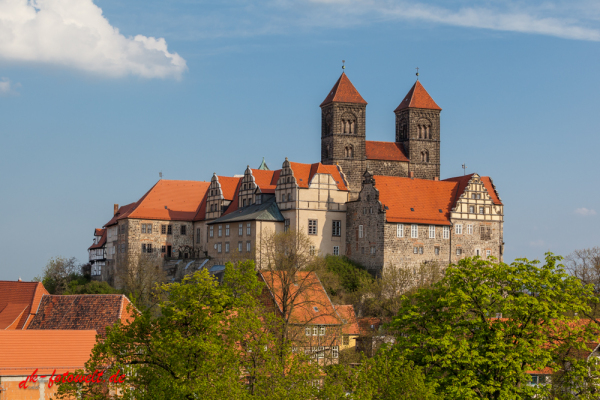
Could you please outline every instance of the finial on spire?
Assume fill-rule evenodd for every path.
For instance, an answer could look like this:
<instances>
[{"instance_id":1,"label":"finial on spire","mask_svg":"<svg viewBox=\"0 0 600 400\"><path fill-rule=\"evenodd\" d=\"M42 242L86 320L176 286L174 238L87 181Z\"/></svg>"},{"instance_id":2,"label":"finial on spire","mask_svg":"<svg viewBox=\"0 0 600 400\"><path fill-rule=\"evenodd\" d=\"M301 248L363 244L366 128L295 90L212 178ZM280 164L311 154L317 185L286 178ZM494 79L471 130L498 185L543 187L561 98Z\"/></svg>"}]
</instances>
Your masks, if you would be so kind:
<instances>
[{"instance_id":1,"label":"finial on spire","mask_svg":"<svg viewBox=\"0 0 600 400\"><path fill-rule=\"evenodd\" d=\"M163 175L161 170L159 173L159 179L162 180L162 177Z\"/></svg>"},{"instance_id":2,"label":"finial on spire","mask_svg":"<svg viewBox=\"0 0 600 400\"><path fill-rule=\"evenodd\" d=\"M416 71L417 81L419 78L419 74L418 70L419 72L419 67L416 67L417 73Z\"/></svg>"},{"instance_id":3,"label":"finial on spire","mask_svg":"<svg viewBox=\"0 0 600 400\"><path fill-rule=\"evenodd\" d=\"M462 164L463 171L463 175L466 175L466 168L467 168L466 164Z\"/></svg>"},{"instance_id":4,"label":"finial on spire","mask_svg":"<svg viewBox=\"0 0 600 400\"><path fill-rule=\"evenodd\" d=\"M342 60L343 66L342 64L342 69L344 73L345 67L345 60Z\"/></svg>"}]
</instances>

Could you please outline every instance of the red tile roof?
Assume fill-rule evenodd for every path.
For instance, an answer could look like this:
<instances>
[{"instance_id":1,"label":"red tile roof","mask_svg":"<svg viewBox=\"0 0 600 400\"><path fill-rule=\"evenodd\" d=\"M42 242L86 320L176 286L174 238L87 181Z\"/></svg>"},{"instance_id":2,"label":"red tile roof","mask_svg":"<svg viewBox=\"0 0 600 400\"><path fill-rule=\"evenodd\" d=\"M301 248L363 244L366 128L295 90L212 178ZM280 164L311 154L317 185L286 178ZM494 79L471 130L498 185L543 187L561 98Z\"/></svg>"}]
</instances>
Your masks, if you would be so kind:
<instances>
[{"instance_id":1,"label":"red tile roof","mask_svg":"<svg viewBox=\"0 0 600 400\"><path fill-rule=\"evenodd\" d=\"M357 319L353 305L336 305L335 308L340 316L344 325L342 329L343 334L352 335L357 335L360 333L359 328L358 319Z\"/></svg>"},{"instance_id":2,"label":"red tile roof","mask_svg":"<svg viewBox=\"0 0 600 400\"><path fill-rule=\"evenodd\" d=\"M49 294L41 282L2 281L0 281L0 330L9 329L24 329L31 322L31 318L36 314L43 294Z\"/></svg>"},{"instance_id":3,"label":"red tile roof","mask_svg":"<svg viewBox=\"0 0 600 400\"><path fill-rule=\"evenodd\" d=\"M284 302L287 302L288 309L291 309L289 316L289 320L291 324L330 325L338 325L342 324L341 319L330 300L317 275L313 272L300 271L296 272L295 279L296 284L287 281L287 271L259 271L260 276L266 284L269 291L280 312L283 310ZM288 289L288 293L284 296L284 289Z\"/></svg>"},{"instance_id":4,"label":"red tile roof","mask_svg":"<svg viewBox=\"0 0 600 400\"><path fill-rule=\"evenodd\" d=\"M210 184L209 182L197 181L163 180L159 180L144 196L137 204L135 208L126 218L144 219L167 220L192 221L198 212L202 201L207 191Z\"/></svg>"},{"instance_id":5,"label":"red tile roof","mask_svg":"<svg viewBox=\"0 0 600 400\"><path fill-rule=\"evenodd\" d=\"M379 201L388 208L386 215L387 222L444 225L450 225L450 212L454 205L457 197L456 195L457 183L453 182L382 176L374 176L375 186L379 193Z\"/></svg>"},{"instance_id":6,"label":"red tile roof","mask_svg":"<svg viewBox=\"0 0 600 400\"><path fill-rule=\"evenodd\" d=\"M354 86L347 77L345 73L342 74L326 98L320 106L323 106L333 102L345 103L368 104L361 96Z\"/></svg>"},{"instance_id":7,"label":"red tile roof","mask_svg":"<svg viewBox=\"0 0 600 400\"><path fill-rule=\"evenodd\" d=\"M366 156L368 160L398 161L409 162L409 160L405 154L402 144L393 142L370 141L366 141L365 144Z\"/></svg>"},{"instance_id":8,"label":"red tile roof","mask_svg":"<svg viewBox=\"0 0 600 400\"><path fill-rule=\"evenodd\" d=\"M363 317L358 320L359 329L360 335L370 335L379 331L379 327L383 325L386 322L382 319L377 317Z\"/></svg>"},{"instance_id":9,"label":"red tile roof","mask_svg":"<svg viewBox=\"0 0 600 400\"><path fill-rule=\"evenodd\" d=\"M347 191L348 189L345 182L340 173L339 168L335 165L324 165L320 163L307 164L290 162L290 167L296 180L297 185L302 188L308 188L311 181L316 174L330 174L336 183L339 190Z\"/></svg>"},{"instance_id":10,"label":"red tile roof","mask_svg":"<svg viewBox=\"0 0 600 400\"><path fill-rule=\"evenodd\" d=\"M38 368L37 376L50 375L55 369L57 374L62 374L68 371L73 372L77 369L82 369L90 357L92 349L96 343L96 330L80 330L74 331L70 330L52 331L28 330L18 331L0 331L0 376L29 376Z\"/></svg>"},{"instance_id":11,"label":"red tile roof","mask_svg":"<svg viewBox=\"0 0 600 400\"><path fill-rule=\"evenodd\" d=\"M102 231L101 237L98 243L94 244L91 246L90 246L88 250L94 249L101 248L106 244L107 238L107 230L105 229L96 229L96 234L98 231ZM95 234L95 236L99 236L100 235Z\"/></svg>"},{"instance_id":12,"label":"red tile roof","mask_svg":"<svg viewBox=\"0 0 600 400\"><path fill-rule=\"evenodd\" d=\"M242 178L240 177L232 177L218 176L218 180L221 186L222 193L225 200L232 200L235 196L237 187Z\"/></svg>"},{"instance_id":13,"label":"red tile roof","mask_svg":"<svg viewBox=\"0 0 600 400\"><path fill-rule=\"evenodd\" d=\"M102 229L96 228L95 231L94 236L102 236L105 230L106 229Z\"/></svg>"},{"instance_id":14,"label":"red tile roof","mask_svg":"<svg viewBox=\"0 0 600 400\"><path fill-rule=\"evenodd\" d=\"M502 203L498 196L498 195L492 181L490 177L481 177L482 182L488 193L492 199L494 203L494 204L501 205Z\"/></svg>"},{"instance_id":15,"label":"red tile roof","mask_svg":"<svg viewBox=\"0 0 600 400\"><path fill-rule=\"evenodd\" d=\"M500 200L493 184L490 177L484 176L480 178L484 186L491 198L495 205L502 205L501 199ZM458 182L458 192L457 196L460 197L463 193L469 182L474 174L470 174L464 176L454 177L445 179L444 181L451 182Z\"/></svg>"},{"instance_id":16,"label":"red tile roof","mask_svg":"<svg viewBox=\"0 0 600 400\"><path fill-rule=\"evenodd\" d=\"M275 171L267 170L251 169L253 177L254 177L255 183L260 189L261 193L274 193L280 175L281 169Z\"/></svg>"},{"instance_id":17,"label":"red tile roof","mask_svg":"<svg viewBox=\"0 0 600 400\"><path fill-rule=\"evenodd\" d=\"M105 328L119 321L123 323L132 318L126 309L130 302L126 296L114 294L100 294L96 295L44 295L37 314L27 329L39 329L44 330L49 329L96 330L101 337L105 337Z\"/></svg>"},{"instance_id":18,"label":"red tile roof","mask_svg":"<svg viewBox=\"0 0 600 400\"><path fill-rule=\"evenodd\" d=\"M104 225L104 227L106 227L114 225L118 223L118 220L125 218L133 211L135 207L135 206L139 203L135 202L119 207L119 208L117 212L109 222Z\"/></svg>"},{"instance_id":19,"label":"red tile roof","mask_svg":"<svg viewBox=\"0 0 600 400\"><path fill-rule=\"evenodd\" d=\"M428 93L418 79L400 104L395 110L395 112L403 109L410 108L418 108L425 109L442 110L435 102Z\"/></svg>"}]
</instances>

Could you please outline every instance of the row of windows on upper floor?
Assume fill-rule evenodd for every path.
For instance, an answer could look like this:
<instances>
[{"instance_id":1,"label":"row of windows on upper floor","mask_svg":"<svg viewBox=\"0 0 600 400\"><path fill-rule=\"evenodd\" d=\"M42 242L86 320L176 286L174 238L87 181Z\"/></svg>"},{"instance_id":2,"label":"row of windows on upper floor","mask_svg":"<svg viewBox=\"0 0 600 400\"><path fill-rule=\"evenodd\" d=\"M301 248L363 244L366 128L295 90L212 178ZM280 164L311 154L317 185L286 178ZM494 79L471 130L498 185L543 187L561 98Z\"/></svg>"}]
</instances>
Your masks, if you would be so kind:
<instances>
[{"instance_id":1,"label":"row of windows on upper floor","mask_svg":"<svg viewBox=\"0 0 600 400\"><path fill-rule=\"evenodd\" d=\"M417 137L420 139L433 139L431 129L429 125L418 125L417 128ZM398 134L401 139L407 139L408 137L408 128L406 125L402 125L397 129L399 129Z\"/></svg>"},{"instance_id":2,"label":"row of windows on upper floor","mask_svg":"<svg viewBox=\"0 0 600 400\"><path fill-rule=\"evenodd\" d=\"M223 237L223 228L224 226L225 237L230 237L230 224L223 225L217 225L217 237ZM212 225L207 227L208 233L208 238L213 238L215 235L215 227L216 226ZM238 236L243 236L244 228L244 223L238 223ZM250 222L246 222L246 235L250 237L252 230ZM197 228L198 238L199 236L200 230ZM197 241L199 244L199 240L197 237Z\"/></svg>"},{"instance_id":3,"label":"row of windows on upper floor","mask_svg":"<svg viewBox=\"0 0 600 400\"><path fill-rule=\"evenodd\" d=\"M482 240L491 240L491 227L485 226L480 226L480 235ZM405 229L409 229L403 224L401 223L396 225L396 237L401 238L405 238ZM410 224L410 238L419 238L419 224ZM428 238L432 239L436 239L436 225L428 225ZM442 226L442 239L450 239L450 226ZM459 235L463 235L463 224L455 224L454 226L455 234ZM362 238L366 237L365 230L363 225L359 225L358 230L358 237ZM474 225L470 224L466 224L466 235L472 235L474 231Z\"/></svg>"},{"instance_id":4,"label":"row of windows on upper floor","mask_svg":"<svg viewBox=\"0 0 600 400\"><path fill-rule=\"evenodd\" d=\"M423 246L413 246L413 254L424 255L425 251ZM435 256L439 256L441 251L440 246L434 246L433 251ZM465 255L464 250L460 247L456 247L456 255L458 256ZM370 256L375 256L377 253L376 246L370 246ZM475 249L473 256L483 256L483 251L479 249ZM360 247L361 254L365 255L365 252L369 250L369 248L365 247ZM492 254L491 250L487 249L486 248L485 253L485 257L490 257Z\"/></svg>"},{"instance_id":5,"label":"row of windows on upper floor","mask_svg":"<svg viewBox=\"0 0 600 400\"><path fill-rule=\"evenodd\" d=\"M214 248L217 252L218 253L223 253L223 248L225 253L230 253L230 244L229 242L225 242L223 247L223 244L224 243L219 242L214 244ZM240 253L244 252L243 251L244 245L243 241L239 241L238 244L237 251ZM251 241L246 241L246 253L250 253L252 249L252 246Z\"/></svg>"},{"instance_id":6,"label":"row of windows on upper floor","mask_svg":"<svg viewBox=\"0 0 600 400\"><path fill-rule=\"evenodd\" d=\"M152 224L141 224L140 229L141 233L146 234L152 234L153 228ZM164 224L160 226L161 232L161 234L165 234L169 235L173 234L173 225L166 225ZM185 225L181 225L179 230L179 234L182 235L187 235L187 226Z\"/></svg>"}]
</instances>

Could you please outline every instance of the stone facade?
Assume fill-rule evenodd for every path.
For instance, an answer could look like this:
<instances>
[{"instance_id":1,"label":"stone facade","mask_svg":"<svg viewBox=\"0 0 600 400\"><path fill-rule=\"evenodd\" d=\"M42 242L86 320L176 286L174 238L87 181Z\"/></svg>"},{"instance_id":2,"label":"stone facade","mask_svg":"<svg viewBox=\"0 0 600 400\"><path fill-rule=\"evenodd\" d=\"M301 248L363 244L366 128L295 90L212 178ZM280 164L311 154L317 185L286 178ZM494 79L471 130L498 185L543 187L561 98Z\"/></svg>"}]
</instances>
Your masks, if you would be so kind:
<instances>
[{"instance_id":1,"label":"stone facade","mask_svg":"<svg viewBox=\"0 0 600 400\"><path fill-rule=\"evenodd\" d=\"M410 171L413 171L416 178L425 179L433 179L440 176L440 110L408 108L396 111L396 142L401 143L410 161ZM409 176L407 175L392 175L395 176Z\"/></svg>"},{"instance_id":2,"label":"stone facade","mask_svg":"<svg viewBox=\"0 0 600 400\"><path fill-rule=\"evenodd\" d=\"M384 160L367 160L367 165L366 169L370 172L375 175L393 176L408 177L409 175L409 163L405 162ZM361 178L362 180L362 173Z\"/></svg>"}]
</instances>

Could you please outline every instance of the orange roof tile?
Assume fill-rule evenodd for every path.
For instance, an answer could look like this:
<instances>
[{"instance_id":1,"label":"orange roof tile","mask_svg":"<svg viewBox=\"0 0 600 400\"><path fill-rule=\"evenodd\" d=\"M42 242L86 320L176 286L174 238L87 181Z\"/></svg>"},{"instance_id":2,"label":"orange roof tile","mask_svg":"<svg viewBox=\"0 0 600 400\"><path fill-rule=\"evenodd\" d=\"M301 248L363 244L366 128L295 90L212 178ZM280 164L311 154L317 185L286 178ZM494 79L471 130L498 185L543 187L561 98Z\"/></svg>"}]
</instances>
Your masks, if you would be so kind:
<instances>
[{"instance_id":1,"label":"orange roof tile","mask_svg":"<svg viewBox=\"0 0 600 400\"><path fill-rule=\"evenodd\" d=\"M242 179L240 178L238 182L235 190L234 197L227 209L222 215L223 216L231 213L239 209L239 192L241 185Z\"/></svg>"},{"instance_id":2,"label":"orange roof tile","mask_svg":"<svg viewBox=\"0 0 600 400\"><path fill-rule=\"evenodd\" d=\"M410 108L418 108L425 109L442 110L435 102L428 93L418 79L398 107L395 110L395 112L403 109Z\"/></svg>"},{"instance_id":3,"label":"orange roof tile","mask_svg":"<svg viewBox=\"0 0 600 400\"><path fill-rule=\"evenodd\" d=\"M114 294L99 294L95 295L47 295L43 296L38 312L29 325L28 329L43 330L69 329L74 330L85 330L94 329L100 336L105 337L105 328L119 321L124 323L127 318L132 318L128 313L124 320L123 310L130 302L126 296Z\"/></svg>"},{"instance_id":4,"label":"orange roof tile","mask_svg":"<svg viewBox=\"0 0 600 400\"><path fill-rule=\"evenodd\" d=\"M352 335L356 335L360 334L358 322L353 305L336 305L335 308L342 319L342 323L344 323L342 330L343 334Z\"/></svg>"},{"instance_id":5,"label":"orange roof tile","mask_svg":"<svg viewBox=\"0 0 600 400\"><path fill-rule=\"evenodd\" d=\"M369 335L379 331L379 327L383 325L386 322L382 319L377 317L363 317L358 320L360 335Z\"/></svg>"},{"instance_id":6,"label":"orange roof tile","mask_svg":"<svg viewBox=\"0 0 600 400\"><path fill-rule=\"evenodd\" d=\"M38 308L41 299L44 294L49 294L41 282L2 281L0 281L0 317L0 329L24 329L31 322L31 318L37 313Z\"/></svg>"},{"instance_id":7,"label":"orange roof tile","mask_svg":"<svg viewBox=\"0 0 600 400\"><path fill-rule=\"evenodd\" d=\"M293 324L305 324L338 325L342 324L341 319L330 300L317 275L313 272L300 271L296 272L295 279L296 284L290 283L289 284L284 283L287 279L287 271L259 271L260 276L267 286L280 312L282 311L284 305L291 309L289 321ZM289 292L284 297L284 286ZM288 305L284 304L287 299Z\"/></svg>"},{"instance_id":8,"label":"orange roof tile","mask_svg":"<svg viewBox=\"0 0 600 400\"><path fill-rule=\"evenodd\" d=\"M106 229L102 229L96 228L95 231L94 236L102 236L105 230Z\"/></svg>"},{"instance_id":9,"label":"orange roof tile","mask_svg":"<svg viewBox=\"0 0 600 400\"><path fill-rule=\"evenodd\" d=\"M486 177L481 177L482 182L487 191L494 203L494 204L501 205L502 203L496 191L492 181L490 177L484 176Z\"/></svg>"},{"instance_id":10,"label":"orange roof tile","mask_svg":"<svg viewBox=\"0 0 600 400\"><path fill-rule=\"evenodd\" d=\"M362 97L348 78L345 73L342 73L340 77L331 90L326 99L322 102L320 106L323 106L333 102L345 103L368 104Z\"/></svg>"},{"instance_id":11,"label":"orange roof tile","mask_svg":"<svg viewBox=\"0 0 600 400\"><path fill-rule=\"evenodd\" d=\"M106 227L114 225L118 223L118 220L125 218L135 209L135 207L138 203L139 202L135 202L119 207L119 208L117 212L109 222L104 225L104 227Z\"/></svg>"},{"instance_id":12,"label":"orange roof tile","mask_svg":"<svg viewBox=\"0 0 600 400\"><path fill-rule=\"evenodd\" d=\"M106 244L107 238L107 230L105 229L96 229L96 233L98 231L102 231L101 237L98 243L94 244L91 246L90 246L88 250L94 249L101 248ZM94 235L97 236L99 235Z\"/></svg>"},{"instance_id":13,"label":"orange roof tile","mask_svg":"<svg viewBox=\"0 0 600 400\"><path fill-rule=\"evenodd\" d=\"M296 180L297 185L302 188L308 188L311 181L316 174L330 174L336 183L339 190L347 191L348 189L345 182L340 173L339 168L335 165L324 165L320 163L307 164L290 162L290 167Z\"/></svg>"},{"instance_id":14,"label":"orange roof tile","mask_svg":"<svg viewBox=\"0 0 600 400\"><path fill-rule=\"evenodd\" d=\"M228 200L232 200L235 196L237 185L241 181L242 177L232 177L218 176L218 180L221 186L221 189L224 199Z\"/></svg>"},{"instance_id":15,"label":"orange roof tile","mask_svg":"<svg viewBox=\"0 0 600 400\"><path fill-rule=\"evenodd\" d=\"M209 182L197 181L163 180L159 180L144 196L137 204L135 208L126 218L144 219L167 220L192 221L198 212L202 201L207 191L210 184Z\"/></svg>"},{"instance_id":16,"label":"orange roof tile","mask_svg":"<svg viewBox=\"0 0 600 400\"><path fill-rule=\"evenodd\" d=\"M0 376L28 376L38 369L37 375L51 375L55 369L57 374L62 374L68 371L73 372L77 369L82 369L90 357L92 349L96 343L96 330L81 330L75 331L69 330L51 331L22 330L18 331L0 331Z\"/></svg>"},{"instance_id":17,"label":"orange roof tile","mask_svg":"<svg viewBox=\"0 0 600 400\"><path fill-rule=\"evenodd\" d=\"M400 177L374 176L375 186L379 193L379 201L388 208L386 215L387 222L445 225L450 225L450 212L454 205L457 197L456 195L457 183L453 182L406 178Z\"/></svg>"},{"instance_id":18,"label":"orange roof tile","mask_svg":"<svg viewBox=\"0 0 600 400\"><path fill-rule=\"evenodd\" d=\"M366 141L365 144L366 155L367 159L372 160L398 161L409 162L409 160L405 154L403 147L400 143L391 142L371 141Z\"/></svg>"},{"instance_id":19,"label":"orange roof tile","mask_svg":"<svg viewBox=\"0 0 600 400\"><path fill-rule=\"evenodd\" d=\"M483 184L491 198L494 203L498 205L503 205L499 198L490 177L484 176L480 178ZM461 196L474 174L472 174L444 179L444 181L451 182L458 182L458 190L457 197Z\"/></svg>"},{"instance_id":20,"label":"orange roof tile","mask_svg":"<svg viewBox=\"0 0 600 400\"><path fill-rule=\"evenodd\" d=\"M275 171L267 170L251 169L256 185L259 187L262 193L274 193L280 175L281 169Z\"/></svg>"}]
</instances>

